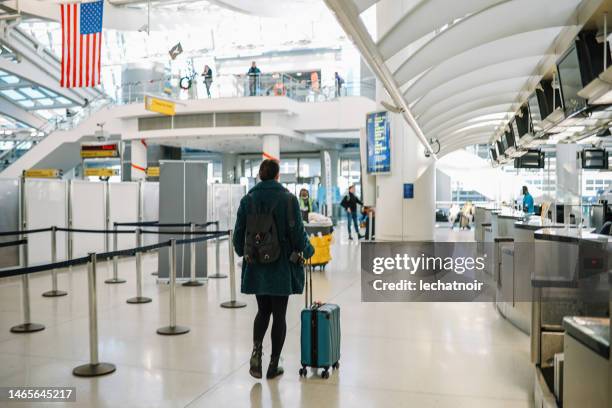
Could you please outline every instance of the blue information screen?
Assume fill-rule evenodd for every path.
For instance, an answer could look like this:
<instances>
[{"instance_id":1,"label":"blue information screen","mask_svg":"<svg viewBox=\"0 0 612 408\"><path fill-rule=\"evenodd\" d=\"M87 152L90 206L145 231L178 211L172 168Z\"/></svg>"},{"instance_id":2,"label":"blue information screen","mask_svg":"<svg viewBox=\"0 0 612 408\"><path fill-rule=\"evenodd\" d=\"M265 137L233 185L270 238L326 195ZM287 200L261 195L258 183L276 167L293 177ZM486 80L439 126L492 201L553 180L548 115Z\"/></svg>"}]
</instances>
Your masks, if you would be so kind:
<instances>
[{"instance_id":1,"label":"blue information screen","mask_svg":"<svg viewBox=\"0 0 612 408\"><path fill-rule=\"evenodd\" d=\"M412 183L405 183L403 186L403 193L404 199L413 199L414 197L414 184Z\"/></svg>"},{"instance_id":2,"label":"blue information screen","mask_svg":"<svg viewBox=\"0 0 612 408\"><path fill-rule=\"evenodd\" d=\"M366 125L367 157L367 173L389 173L391 169L390 134L390 128L388 112L376 112L367 114Z\"/></svg>"}]
</instances>

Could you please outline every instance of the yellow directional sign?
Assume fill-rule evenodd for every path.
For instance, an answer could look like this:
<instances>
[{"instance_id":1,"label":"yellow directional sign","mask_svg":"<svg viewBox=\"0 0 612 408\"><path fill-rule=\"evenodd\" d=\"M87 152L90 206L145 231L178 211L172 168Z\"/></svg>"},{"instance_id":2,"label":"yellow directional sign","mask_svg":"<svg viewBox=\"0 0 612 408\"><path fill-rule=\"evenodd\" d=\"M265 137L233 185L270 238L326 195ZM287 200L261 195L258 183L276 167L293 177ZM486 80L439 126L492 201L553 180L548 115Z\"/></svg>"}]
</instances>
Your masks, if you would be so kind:
<instances>
[{"instance_id":1,"label":"yellow directional sign","mask_svg":"<svg viewBox=\"0 0 612 408\"><path fill-rule=\"evenodd\" d=\"M57 178L61 177L61 171L57 169L31 169L27 170L24 170L23 175L27 178Z\"/></svg>"},{"instance_id":2,"label":"yellow directional sign","mask_svg":"<svg viewBox=\"0 0 612 408\"><path fill-rule=\"evenodd\" d=\"M175 115L176 104L173 102L149 96L145 96L145 109L150 111L159 113L171 116Z\"/></svg>"},{"instance_id":3,"label":"yellow directional sign","mask_svg":"<svg viewBox=\"0 0 612 408\"><path fill-rule=\"evenodd\" d=\"M160 167L156 166L152 167L148 167L146 172L147 176L152 177L159 177L160 173Z\"/></svg>"},{"instance_id":4,"label":"yellow directional sign","mask_svg":"<svg viewBox=\"0 0 612 408\"><path fill-rule=\"evenodd\" d=\"M86 168L84 174L88 177L109 177L117 175L117 171L115 169L109 168Z\"/></svg>"}]
</instances>

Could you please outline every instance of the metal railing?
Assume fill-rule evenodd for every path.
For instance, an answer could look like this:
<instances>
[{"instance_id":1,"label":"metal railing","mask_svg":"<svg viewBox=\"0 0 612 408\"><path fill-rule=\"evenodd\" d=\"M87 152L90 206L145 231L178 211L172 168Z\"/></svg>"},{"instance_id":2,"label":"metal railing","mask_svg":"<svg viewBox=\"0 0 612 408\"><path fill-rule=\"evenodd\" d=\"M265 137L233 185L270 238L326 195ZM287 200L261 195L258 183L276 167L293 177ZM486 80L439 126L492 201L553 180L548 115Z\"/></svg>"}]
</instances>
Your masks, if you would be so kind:
<instances>
[{"instance_id":1,"label":"metal railing","mask_svg":"<svg viewBox=\"0 0 612 408\"><path fill-rule=\"evenodd\" d=\"M374 97L375 86L373 82L347 82L338 87L334 83L328 84L308 79L300 80L286 74L261 74L257 75L220 75L215 77L210 85L210 98L224 98L258 96L284 96L300 102L324 102L347 96L359 96ZM179 100L190 100L205 99L209 97L203 77L199 75L191 77L177 77L161 78L153 80L125 83L115 89L115 97L118 104L128 104L142 102L147 95L164 97Z\"/></svg>"}]
</instances>

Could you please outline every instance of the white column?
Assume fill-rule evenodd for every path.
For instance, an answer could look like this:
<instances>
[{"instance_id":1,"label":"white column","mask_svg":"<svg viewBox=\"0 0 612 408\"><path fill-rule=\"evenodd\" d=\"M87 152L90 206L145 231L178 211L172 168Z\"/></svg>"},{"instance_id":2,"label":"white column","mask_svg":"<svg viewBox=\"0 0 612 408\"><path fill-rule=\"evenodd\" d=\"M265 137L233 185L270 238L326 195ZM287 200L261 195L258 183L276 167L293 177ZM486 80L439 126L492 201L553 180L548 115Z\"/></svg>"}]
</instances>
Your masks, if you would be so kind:
<instances>
[{"instance_id":1,"label":"white column","mask_svg":"<svg viewBox=\"0 0 612 408\"><path fill-rule=\"evenodd\" d=\"M406 123L401 115L390 113L391 125L391 173L387 175L376 175L376 240L399 241L434 241L436 189L436 168L434 159L424 157L424 148L414 132ZM386 1L377 3L377 33L383 33L397 21L397 15L404 15L413 5L414 1ZM384 100L393 104L380 81L376 81L377 102ZM414 199L403 199L404 183L412 183L414 187ZM380 111L385 109L379 104Z\"/></svg>"},{"instance_id":2,"label":"white column","mask_svg":"<svg viewBox=\"0 0 612 408\"><path fill-rule=\"evenodd\" d=\"M279 135L264 135L262 138L262 159L269 159L276 160L280 161L280 139Z\"/></svg>"},{"instance_id":3,"label":"white column","mask_svg":"<svg viewBox=\"0 0 612 408\"><path fill-rule=\"evenodd\" d=\"M131 180L143 180L146 178L147 158L147 147L146 143L144 139L136 139L131 141Z\"/></svg>"}]
</instances>

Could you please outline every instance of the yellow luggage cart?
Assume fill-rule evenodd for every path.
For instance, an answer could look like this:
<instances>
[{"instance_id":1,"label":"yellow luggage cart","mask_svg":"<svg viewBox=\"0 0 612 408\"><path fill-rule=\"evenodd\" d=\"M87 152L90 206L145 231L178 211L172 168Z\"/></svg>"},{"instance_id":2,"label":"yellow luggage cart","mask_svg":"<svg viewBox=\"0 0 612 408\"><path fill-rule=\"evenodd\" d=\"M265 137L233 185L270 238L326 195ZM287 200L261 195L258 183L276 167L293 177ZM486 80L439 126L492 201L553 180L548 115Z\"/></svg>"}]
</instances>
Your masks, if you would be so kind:
<instances>
[{"instance_id":1,"label":"yellow luggage cart","mask_svg":"<svg viewBox=\"0 0 612 408\"><path fill-rule=\"evenodd\" d=\"M314 249L314 254L310 260L313 267L319 266L320 270L324 270L326 265L332 260L331 251L331 245L333 241L333 226L326 227L305 225L306 232L308 233L310 242Z\"/></svg>"}]
</instances>

